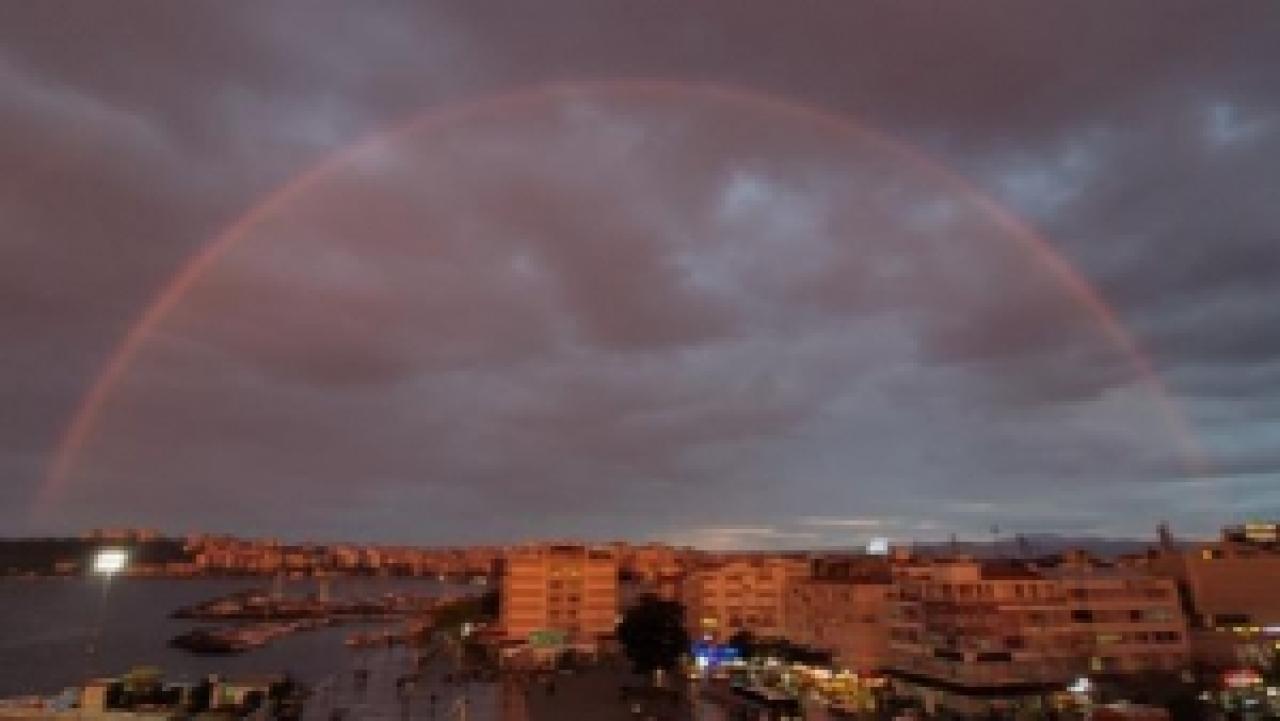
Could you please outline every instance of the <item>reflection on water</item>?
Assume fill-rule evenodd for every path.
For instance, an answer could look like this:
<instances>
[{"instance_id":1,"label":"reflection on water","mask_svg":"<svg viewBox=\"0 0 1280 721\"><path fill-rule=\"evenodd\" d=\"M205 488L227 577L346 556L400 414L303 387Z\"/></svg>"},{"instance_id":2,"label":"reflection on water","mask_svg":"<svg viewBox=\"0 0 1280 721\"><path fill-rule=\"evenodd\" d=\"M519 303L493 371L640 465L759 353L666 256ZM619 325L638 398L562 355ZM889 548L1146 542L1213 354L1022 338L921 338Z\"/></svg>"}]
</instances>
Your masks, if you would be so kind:
<instances>
[{"instance_id":1,"label":"reflection on water","mask_svg":"<svg viewBox=\"0 0 1280 721\"><path fill-rule=\"evenodd\" d=\"M53 692L93 675L113 675L142 664L161 667L171 680L196 679L212 672L235 676L288 672L303 681L314 681L351 668L356 657L341 643L353 628L337 627L290 635L252 652L234 656L210 657L197 656L167 647L167 640L197 624L167 617L175 608L241 589L270 587L269 579L117 579L107 587L101 579L0 579L0 696ZM390 592L445 593L472 590L424 579L360 579L335 579L330 587L333 597L375 596ZM284 590L289 595L301 595L317 590L311 581L291 581ZM95 634L100 634L96 653L88 652Z\"/></svg>"}]
</instances>

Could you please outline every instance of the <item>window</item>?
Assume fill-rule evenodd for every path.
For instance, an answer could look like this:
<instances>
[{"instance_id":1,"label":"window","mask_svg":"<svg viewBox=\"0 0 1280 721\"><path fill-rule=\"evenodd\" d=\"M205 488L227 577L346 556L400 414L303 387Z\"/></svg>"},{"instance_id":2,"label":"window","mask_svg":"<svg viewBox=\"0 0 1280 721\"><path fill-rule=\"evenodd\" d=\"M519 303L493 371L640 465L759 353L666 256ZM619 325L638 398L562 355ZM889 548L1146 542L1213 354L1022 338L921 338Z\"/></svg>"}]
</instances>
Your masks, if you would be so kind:
<instances>
[{"instance_id":1,"label":"window","mask_svg":"<svg viewBox=\"0 0 1280 721\"><path fill-rule=\"evenodd\" d=\"M1250 614L1241 613L1230 613L1226 614L1218 614L1214 615L1214 624L1225 626L1250 625L1251 621Z\"/></svg>"}]
</instances>

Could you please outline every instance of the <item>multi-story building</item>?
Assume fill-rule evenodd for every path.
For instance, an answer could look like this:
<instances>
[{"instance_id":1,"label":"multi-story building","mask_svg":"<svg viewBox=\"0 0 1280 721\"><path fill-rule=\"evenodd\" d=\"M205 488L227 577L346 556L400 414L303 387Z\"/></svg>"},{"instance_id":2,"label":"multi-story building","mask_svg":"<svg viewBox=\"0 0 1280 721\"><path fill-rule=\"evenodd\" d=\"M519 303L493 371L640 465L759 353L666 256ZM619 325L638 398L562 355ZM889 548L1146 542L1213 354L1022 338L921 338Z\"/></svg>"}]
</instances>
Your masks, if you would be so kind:
<instances>
[{"instance_id":1,"label":"multi-story building","mask_svg":"<svg viewBox=\"0 0 1280 721\"><path fill-rule=\"evenodd\" d=\"M576 544L542 544L511 549L506 556L501 588L501 621L504 634L509 639L527 640L545 632L561 634L576 642L589 642L613 635L618 621L618 559L615 551Z\"/></svg>"},{"instance_id":2,"label":"multi-story building","mask_svg":"<svg viewBox=\"0 0 1280 721\"><path fill-rule=\"evenodd\" d=\"M1079 643L1090 650L1088 671L1105 674L1130 674L1148 671L1177 671L1190 667L1190 646L1187 619L1180 604L1176 583L1171 579L1096 561L1081 554L1073 554L1051 568L1039 569L1043 575L1057 581L1062 587L1073 628Z\"/></svg>"},{"instance_id":3,"label":"multi-story building","mask_svg":"<svg viewBox=\"0 0 1280 721\"><path fill-rule=\"evenodd\" d=\"M1192 652L1199 664L1223 668L1266 663L1280 639L1280 544L1274 540L1280 533L1280 523L1252 523L1224 529L1220 541L1177 545L1168 540L1145 561L1151 571L1169 576L1177 582L1192 625Z\"/></svg>"},{"instance_id":4,"label":"multi-story building","mask_svg":"<svg viewBox=\"0 0 1280 721\"><path fill-rule=\"evenodd\" d=\"M886 569L882 572L857 575L817 576L793 580L787 590L784 605L784 635L789 641L811 649L830 653L833 661L840 669L862 674L876 671L884 666L888 650L888 615L892 581Z\"/></svg>"},{"instance_id":5,"label":"multi-story building","mask_svg":"<svg viewBox=\"0 0 1280 721\"><path fill-rule=\"evenodd\" d=\"M622 602L624 608L631 606L648 596L653 596L666 601L682 601L683 582L688 572L696 563L697 553L691 549L658 544L633 545L625 543L615 543L610 546L618 552Z\"/></svg>"},{"instance_id":6,"label":"multi-story building","mask_svg":"<svg viewBox=\"0 0 1280 721\"><path fill-rule=\"evenodd\" d=\"M762 638L782 638L785 633L785 600L788 583L807 574L807 563L793 559L759 557L749 559L733 560L691 571L685 579L683 593L686 616L686 627L693 637L722 642L739 632L745 631Z\"/></svg>"},{"instance_id":7,"label":"multi-story building","mask_svg":"<svg viewBox=\"0 0 1280 721\"><path fill-rule=\"evenodd\" d=\"M1223 528L1222 537L1224 541L1265 547L1280 548L1280 523L1274 522L1259 522L1255 521Z\"/></svg>"},{"instance_id":8,"label":"multi-story building","mask_svg":"<svg viewBox=\"0 0 1280 721\"><path fill-rule=\"evenodd\" d=\"M1154 670L1172 671L1185 668L1190 660L1185 618L1179 606L1176 586L1167 580L1129 569L1121 569L1076 554L1049 563L987 562L966 559L919 564L897 569L888 654L890 674L902 689L924 698L927 704L967 712L1017 704L1035 706L1079 676L1091 674L1118 675Z\"/></svg>"},{"instance_id":9,"label":"multi-story building","mask_svg":"<svg viewBox=\"0 0 1280 721\"><path fill-rule=\"evenodd\" d=\"M920 697L929 708L944 707L963 712L981 711L995 705L1035 701L1052 690L1062 688L1080 668L1085 649L1078 648L1070 628L1070 619L1061 587L1020 564L960 560L940 561L899 568L893 596L887 671L901 691Z\"/></svg>"}]
</instances>

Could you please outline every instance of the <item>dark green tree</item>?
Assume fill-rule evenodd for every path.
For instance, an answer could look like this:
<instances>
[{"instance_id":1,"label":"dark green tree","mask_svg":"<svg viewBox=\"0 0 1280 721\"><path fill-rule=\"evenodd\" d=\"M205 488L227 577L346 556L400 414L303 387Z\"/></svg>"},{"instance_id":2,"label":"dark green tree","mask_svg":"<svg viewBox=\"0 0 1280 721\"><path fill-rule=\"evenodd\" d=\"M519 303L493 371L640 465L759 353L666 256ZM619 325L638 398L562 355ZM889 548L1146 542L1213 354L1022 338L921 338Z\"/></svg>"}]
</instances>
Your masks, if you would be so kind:
<instances>
[{"instance_id":1,"label":"dark green tree","mask_svg":"<svg viewBox=\"0 0 1280 721\"><path fill-rule=\"evenodd\" d=\"M480 597L480 602L479 609L482 616L487 620L496 620L500 614L500 593L496 590L489 590Z\"/></svg>"},{"instance_id":2,"label":"dark green tree","mask_svg":"<svg viewBox=\"0 0 1280 721\"><path fill-rule=\"evenodd\" d=\"M648 674L658 669L671 670L675 668L681 656L688 651L690 642L689 636L683 625L684 610L682 605L676 602L663 600L648 594L625 613L617 629L617 636L635 672Z\"/></svg>"},{"instance_id":3,"label":"dark green tree","mask_svg":"<svg viewBox=\"0 0 1280 721\"><path fill-rule=\"evenodd\" d=\"M499 608L498 594L495 590L481 595L461 598L437 607L433 613L433 621L436 629L457 635L461 627L467 623L489 623L497 619Z\"/></svg>"},{"instance_id":4,"label":"dark green tree","mask_svg":"<svg viewBox=\"0 0 1280 721\"><path fill-rule=\"evenodd\" d=\"M188 698L187 709L189 712L198 713L208 710L212 700L213 684L208 678L204 678L200 683L193 687Z\"/></svg>"},{"instance_id":5,"label":"dark green tree","mask_svg":"<svg viewBox=\"0 0 1280 721\"><path fill-rule=\"evenodd\" d=\"M584 660L577 651L570 649L565 649L557 655L555 663L557 670L576 671L584 665Z\"/></svg>"},{"instance_id":6,"label":"dark green tree","mask_svg":"<svg viewBox=\"0 0 1280 721\"><path fill-rule=\"evenodd\" d=\"M250 714L260 708L266 699L266 695L261 690L253 690L246 693L241 703L240 712L245 715Z\"/></svg>"}]
</instances>

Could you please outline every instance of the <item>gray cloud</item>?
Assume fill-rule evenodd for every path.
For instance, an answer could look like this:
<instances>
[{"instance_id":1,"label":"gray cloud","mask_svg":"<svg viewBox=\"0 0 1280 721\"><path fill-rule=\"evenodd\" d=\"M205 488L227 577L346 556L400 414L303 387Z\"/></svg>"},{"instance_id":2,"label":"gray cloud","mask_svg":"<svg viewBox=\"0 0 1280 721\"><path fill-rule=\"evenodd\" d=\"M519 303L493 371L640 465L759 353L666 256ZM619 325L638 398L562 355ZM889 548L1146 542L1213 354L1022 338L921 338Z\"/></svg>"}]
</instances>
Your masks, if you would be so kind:
<instances>
[{"instance_id":1,"label":"gray cloud","mask_svg":"<svg viewBox=\"0 0 1280 721\"><path fill-rule=\"evenodd\" d=\"M569 0L498 12L462 1L356 9L337 3L250 5L132 2L103 9L54 1L0 9L0 376L6 389L0 448L7 527L38 531L127 522L310 536L445 541L571 535L684 538L715 545L837 544L870 532L939 537L1000 524L1115 533L1142 532L1161 516L1201 532L1238 514L1280 512L1274 492L1277 346L1280 102L1271 88L1280 59L1272 3L1145 2L1050 6L994 1L924 12L897 4L784 6L658 2L643 6ZM806 121L686 94L668 98L584 89L377 146L252 229L167 319L112 398L56 512L38 527L26 511L58 434L95 371L159 286L199 247L268 192L337 149L429 108L544 81L644 77L720 82L854 115L934 154L1033 223L1094 283L1151 356L1202 437L1212 469L1190 474L1149 387L1057 276L954 186L882 149Z\"/></svg>"}]
</instances>

